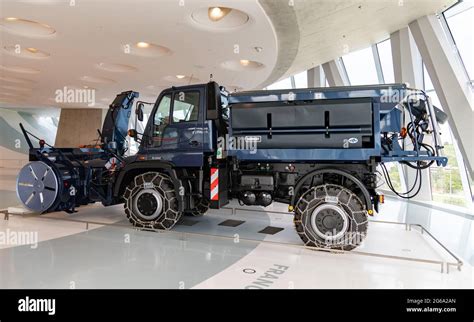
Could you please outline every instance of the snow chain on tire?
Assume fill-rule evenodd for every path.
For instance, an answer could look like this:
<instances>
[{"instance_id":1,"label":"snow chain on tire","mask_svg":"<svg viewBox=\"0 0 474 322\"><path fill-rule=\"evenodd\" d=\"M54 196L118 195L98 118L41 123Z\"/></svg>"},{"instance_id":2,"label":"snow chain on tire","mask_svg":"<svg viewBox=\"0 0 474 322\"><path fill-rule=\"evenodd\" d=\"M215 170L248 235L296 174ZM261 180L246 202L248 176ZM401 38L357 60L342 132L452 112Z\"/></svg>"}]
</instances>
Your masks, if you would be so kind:
<instances>
[{"instance_id":1,"label":"snow chain on tire","mask_svg":"<svg viewBox=\"0 0 474 322\"><path fill-rule=\"evenodd\" d=\"M311 188L302 195L296 204L294 222L296 230L300 237L307 246L343 250L351 250L358 246L366 236L368 227L368 222L367 211L363 203L356 194L344 187L333 184L325 184ZM334 228L332 233L324 230L324 222L341 229L337 232Z\"/></svg>"},{"instance_id":2,"label":"snow chain on tire","mask_svg":"<svg viewBox=\"0 0 474 322\"><path fill-rule=\"evenodd\" d=\"M182 216L179 210L177 195L170 177L164 174L156 172L147 172L136 176L127 187L124 194L125 202L124 206L127 217L132 224L137 227L146 228L168 230L172 228ZM138 196L144 193L155 196L155 206L158 204L157 210L154 215L150 215L148 219L138 211L136 205ZM158 199L159 196L162 200Z\"/></svg>"}]
</instances>

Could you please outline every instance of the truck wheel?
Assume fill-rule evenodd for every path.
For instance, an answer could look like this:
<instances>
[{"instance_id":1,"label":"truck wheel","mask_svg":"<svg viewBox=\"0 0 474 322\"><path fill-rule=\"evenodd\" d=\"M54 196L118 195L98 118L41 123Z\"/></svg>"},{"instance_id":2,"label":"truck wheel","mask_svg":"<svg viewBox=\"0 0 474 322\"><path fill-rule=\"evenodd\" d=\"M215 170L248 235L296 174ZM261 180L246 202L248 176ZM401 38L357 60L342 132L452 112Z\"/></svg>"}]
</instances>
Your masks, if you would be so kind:
<instances>
[{"instance_id":1,"label":"truck wheel","mask_svg":"<svg viewBox=\"0 0 474 322\"><path fill-rule=\"evenodd\" d=\"M161 173L155 172L148 172L135 177L125 190L124 197L126 201L124 206L127 217L132 224L137 227L156 229L168 230L172 228L180 218L181 214L178 207L178 202L171 179L167 176Z\"/></svg>"},{"instance_id":2,"label":"truck wheel","mask_svg":"<svg viewBox=\"0 0 474 322\"><path fill-rule=\"evenodd\" d=\"M203 215L208 211L210 204L209 200L205 198L200 198L197 200L195 200L195 206L192 210L186 211L184 213L185 215L190 216L198 217Z\"/></svg>"},{"instance_id":3,"label":"truck wheel","mask_svg":"<svg viewBox=\"0 0 474 322\"><path fill-rule=\"evenodd\" d=\"M351 250L358 246L366 236L368 225L367 211L358 196L348 189L338 185L332 184L326 184L310 188L300 197L296 205L294 221L297 232L306 246L344 250Z\"/></svg>"}]
</instances>

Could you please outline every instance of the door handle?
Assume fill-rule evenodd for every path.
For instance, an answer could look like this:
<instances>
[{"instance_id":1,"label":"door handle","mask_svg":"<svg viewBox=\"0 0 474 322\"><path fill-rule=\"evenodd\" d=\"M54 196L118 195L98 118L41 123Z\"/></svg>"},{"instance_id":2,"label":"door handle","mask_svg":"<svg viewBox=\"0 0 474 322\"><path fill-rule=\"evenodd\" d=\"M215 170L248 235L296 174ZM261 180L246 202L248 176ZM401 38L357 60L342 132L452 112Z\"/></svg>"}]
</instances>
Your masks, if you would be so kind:
<instances>
[{"instance_id":1,"label":"door handle","mask_svg":"<svg viewBox=\"0 0 474 322\"><path fill-rule=\"evenodd\" d=\"M199 144L199 142L195 140L191 140L190 142L189 140L189 145L194 146L198 146Z\"/></svg>"}]
</instances>

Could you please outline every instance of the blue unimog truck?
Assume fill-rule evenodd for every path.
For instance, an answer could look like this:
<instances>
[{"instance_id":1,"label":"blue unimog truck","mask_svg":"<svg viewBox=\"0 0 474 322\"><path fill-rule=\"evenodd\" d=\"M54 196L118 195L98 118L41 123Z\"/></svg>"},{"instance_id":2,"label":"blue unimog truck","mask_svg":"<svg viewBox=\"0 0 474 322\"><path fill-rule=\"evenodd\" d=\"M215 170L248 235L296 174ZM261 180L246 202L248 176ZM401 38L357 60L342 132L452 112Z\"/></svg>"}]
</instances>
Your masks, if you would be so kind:
<instances>
[{"instance_id":1,"label":"blue unimog truck","mask_svg":"<svg viewBox=\"0 0 474 322\"><path fill-rule=\"evenodd\" d=\"M37 138L39 146L35 147L31 141L34 136L19 124L30 147L30 162L20 171L17 182L18 197L25 206L36 212L66 211L72 213L80 206L99 201L105 206L124 203L126 215L134 226L149 229L171 229L183 215L201 216L210 208L219 209L235 198L242 205L268 206L274 201L288 204L288 211L293 212L296 231L307 246L349 250L357 246L366 234L369 216L378 211L384 197L376 192L383 175L388 187L401 197L410 198L417 194L422 184L420 171L433 165L445 166L448 160L440 154L442 148L437 124L446 121L446 115L432 104L423 91L408 88L405 84L256 91L229 94L214 81L205 84L170 88L163 91L154 105L143 133L128 128L130 115L134 114L135 122L143 120L143 103L134 101L138 96L137 92L130 91L119 94L111 105L99 135L101 145L87 148L56 148ZM409 191L396 192L386 167L387 162L400 162L415 169L416 179ZM139 143L138 154L127 156L127 135Z\"/></svg>"}]
</instances>

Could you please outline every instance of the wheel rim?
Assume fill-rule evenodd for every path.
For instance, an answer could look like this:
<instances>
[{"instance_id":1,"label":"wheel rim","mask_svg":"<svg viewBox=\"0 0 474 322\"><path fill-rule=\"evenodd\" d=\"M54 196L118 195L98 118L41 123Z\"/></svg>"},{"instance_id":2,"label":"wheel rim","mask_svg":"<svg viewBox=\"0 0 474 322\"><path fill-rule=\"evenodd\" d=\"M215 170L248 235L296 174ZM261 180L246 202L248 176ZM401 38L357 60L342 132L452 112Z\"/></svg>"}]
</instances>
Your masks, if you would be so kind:
<instances>
[{"instance_id":1,"label":"wheel rim","mask_svg":"<svg viewBox=\"0 0 474 322\"><path fill-rule=\"evenodd\" d=\"M332 241L336 240L340 238L347 232L349 225L349 219L347 215L343 209L337 205L333 204L324 203L324 204L317 206L313 211L311 215L311 226L315 233L320 237L326 239L324 240Z\"/></svg>"},{"instance_id":2,"label":"wheel rim","mask_svg":"<svg viewBox=\"0 0 474 322\"><path fill-rule=\"evenodd\" d=\"M42 212L48 210L53 205L56 200L58 192L58 179L52 168L42 161L36 161L28 164L21 169L17 179L17 195L21 202L28 208L34 211Z\"/></svg>"},{"instance_id":3,"label":"wheel rim","mask_svg":"<svg viewBox=\"0 0 474 322\"><path fill-rule=\"evenodd\" d=\"M133 205L135 213L141 217L145 220L153 220L157 218L162 213L163 207L163 201L161 196L159 192L154 189L144 189L137 193L134 199Z\"/></svg>"}]
</instances>

